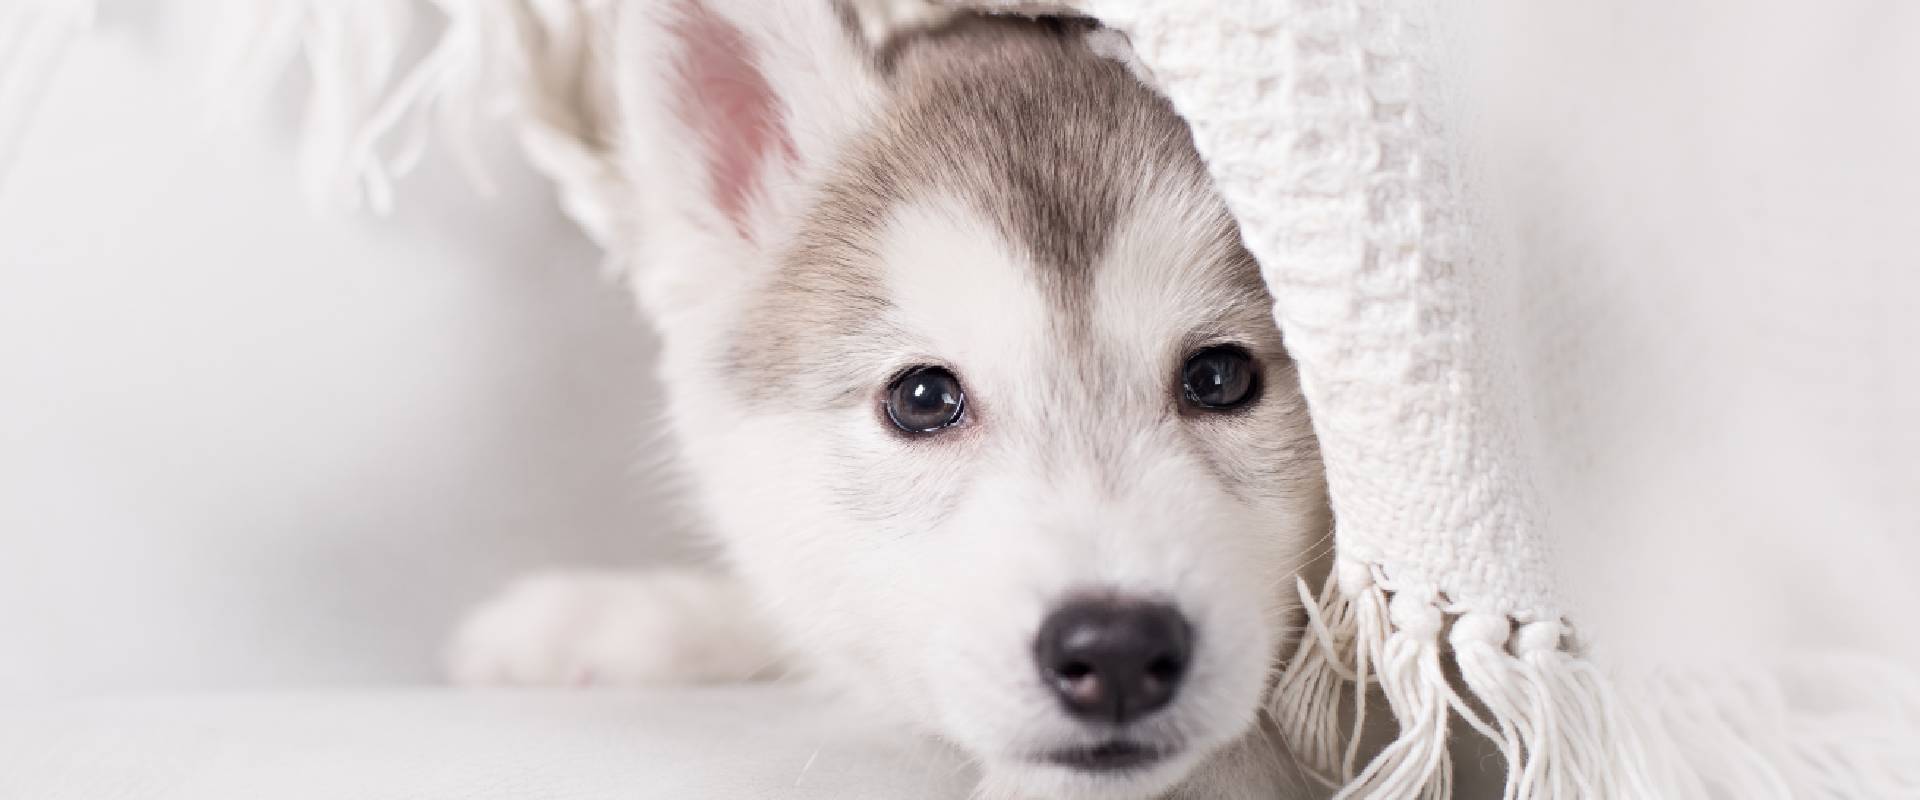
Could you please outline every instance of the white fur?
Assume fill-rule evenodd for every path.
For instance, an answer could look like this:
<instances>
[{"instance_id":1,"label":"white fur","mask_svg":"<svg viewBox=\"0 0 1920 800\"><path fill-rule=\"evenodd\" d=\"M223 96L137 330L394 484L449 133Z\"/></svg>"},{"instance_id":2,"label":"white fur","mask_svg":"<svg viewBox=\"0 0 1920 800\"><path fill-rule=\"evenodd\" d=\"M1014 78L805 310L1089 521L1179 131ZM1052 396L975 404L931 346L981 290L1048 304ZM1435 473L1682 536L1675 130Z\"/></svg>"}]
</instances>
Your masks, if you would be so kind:
<instances>
[{"instance_id":1,"label":"white fur","mask_svg":"<svg viewBox=\"0 0 1920 800\"><path fill-rule=\"evenodd\" d=\"M744 588L725 576L684 571L664 570L639 574L571 572L542 573L521 578L497 597L473 611L455 635L447 655L449 676L459 685L650 685L744 681L772 673L779 664L758 614Z\"/></svg>"},{"instance_id":2,"label":"white fur","mask_svg":"<svg viewBox=\"0 0 1920 800\"><path fill-rule=\"evenodd\" d=\"M453 673L464 682L652 682L746 677L784 653L874 711L953 742L983 765L983 797L1155 797L1185 782L1194 796L1269 796L1285 779L1274 744L1250 735L1290 609L1284 587L1320 531L1314 484L1236 491L1193 454L1189 419L1169 412L1170 350L1232 294L1203 268L1208 194L1168 191L1119 224L1089 298L1102 381L1082 382L1068 366L1092 357L1058 335L1059 319L1024 251L955 197L926 195L896 207L873 248L896 335L867 345L853 371L873 377L872 391L830 408L751 403L715 356L729 348L810 197L810 182L881 101L880 90L819 5L780 2L762 17L716 0L709 5L748 32L784 106L797 158L770 161L744 235L704 204L697 143L649 108L671 100L671 71L656 53L673 51L655 11L634 15L625 91L635 169L674 192L643 193L635 222L648 233L635 288L664 331L662 362L672 419L699 504L763 617L745 611L734 588L683 576L545 578L513 590L467 622L453 651ZM1196 632L1194 656L1179 696L1168 708L1134 724L1134 732L1179 752L1135 773L1085 773L1039 760L1045 751L1099 743L1101 735L1065 715L1037 676L1032 643L1043 616L1070 595L1088 590L1161 600L1180 608ZM946 364L968 390L969 420L935 439L909 441L890 430L876 408L887 376L918 363ZM1281 384L1268 403L1297 402L1297 391ZM752 635L764 617L781 643Z\"/></svg>"},{"instance_id":3,"label":"white fur","mask_svg":"<svg viewBox=\"0 0 1920 800\"><path fill-rule=\"evenodd\" d=\"M990 223L954 198L942 197L909 202L896 209L879 243L880 260L885 270L884 282L893 308L893 325L918 335L912 346L924 352L902 353L900 357L929 356L972 367L971 383L982 381L978 371L987 366L1007 367L1007 372L1017 372L1037 355L1029 345L1049 338L1049 312L1022 254L1009 245Z\"/></svg>"}]
</instances>

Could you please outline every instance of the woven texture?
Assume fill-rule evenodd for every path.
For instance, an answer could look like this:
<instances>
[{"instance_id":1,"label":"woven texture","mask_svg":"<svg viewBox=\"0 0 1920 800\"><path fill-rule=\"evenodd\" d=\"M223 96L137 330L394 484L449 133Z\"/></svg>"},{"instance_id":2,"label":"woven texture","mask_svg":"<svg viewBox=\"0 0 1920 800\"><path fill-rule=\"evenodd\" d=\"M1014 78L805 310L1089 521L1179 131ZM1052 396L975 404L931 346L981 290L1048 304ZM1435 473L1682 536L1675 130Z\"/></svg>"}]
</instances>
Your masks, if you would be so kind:
<instances>
[{"instance_id":1,"label":"woven texture","mask_svg":"<svg viewBox=\"0 0 1920 800\"><path fill-rule=\"evenodd\" d=\"M1277 318L1299 367L1326 461L1342 555L1381 566L1392 587L1441 594L1460 605L1528 620L1557 618L1533 490L1516 440L1502 351L1485 340L1477 297L1489 289L1460 224L1452 160L1433 100L1435 76L1421 44L1430 32L1405 10L1381 3L1296 3L1222 0L1198 4L1091 2L1088 10L1132 33L1133 47L1186 120L1275 295Z\"/></svg>"}]
</instances>

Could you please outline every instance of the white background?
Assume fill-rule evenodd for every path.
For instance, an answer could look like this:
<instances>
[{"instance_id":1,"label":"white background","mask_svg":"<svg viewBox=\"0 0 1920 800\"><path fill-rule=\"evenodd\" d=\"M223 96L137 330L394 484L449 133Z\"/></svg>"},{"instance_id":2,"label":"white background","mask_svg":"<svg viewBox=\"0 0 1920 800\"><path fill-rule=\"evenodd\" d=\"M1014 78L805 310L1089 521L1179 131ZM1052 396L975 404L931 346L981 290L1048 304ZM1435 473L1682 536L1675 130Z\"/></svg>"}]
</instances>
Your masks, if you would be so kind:
<instances>
[{"instance_id":1,"label":"white background","mask_svg":"<svg viewBox=\"0 0 1920 800\"><path fill-rule=\"evenodd\" d=\"M652 337L616 282L601 276L598 253L558 214L547 187L498 142L497 197L479 199L457 169L437 158L403 184L393 219L316 216L300 191L294 154L295 103L210 131L202 89L205 37L154 3L107 4L97 32L68 56L0 190L0 694L421 681L434 677L436 650L459 612L513 573L544 564L632 564L670 550L659 533L673 528L652 489Z\"/></svg>"}]
</instances>

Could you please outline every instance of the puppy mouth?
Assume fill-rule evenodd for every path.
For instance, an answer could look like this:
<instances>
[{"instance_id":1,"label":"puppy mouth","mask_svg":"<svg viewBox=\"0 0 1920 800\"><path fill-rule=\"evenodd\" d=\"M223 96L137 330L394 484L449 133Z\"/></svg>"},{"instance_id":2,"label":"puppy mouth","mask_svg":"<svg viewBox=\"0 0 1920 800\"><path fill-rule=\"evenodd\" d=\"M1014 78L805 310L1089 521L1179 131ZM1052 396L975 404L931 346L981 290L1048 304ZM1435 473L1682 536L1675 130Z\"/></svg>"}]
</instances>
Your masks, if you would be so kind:
<instances>
[{"instance_id":1,"label":"puppy mouth","mask_svg":"<svg viewBox=\"0 0 1920 800\"><path fill-rule=\"evenodd\" d=\"M1051 763L1084 772L1102 773L1121 772L1140 769L1151 765L1172 754L1168 749L1136 741L1116 739L1094 744L1058 749L1045 754L1044 759Z\"/></svg>"}]
</instances>

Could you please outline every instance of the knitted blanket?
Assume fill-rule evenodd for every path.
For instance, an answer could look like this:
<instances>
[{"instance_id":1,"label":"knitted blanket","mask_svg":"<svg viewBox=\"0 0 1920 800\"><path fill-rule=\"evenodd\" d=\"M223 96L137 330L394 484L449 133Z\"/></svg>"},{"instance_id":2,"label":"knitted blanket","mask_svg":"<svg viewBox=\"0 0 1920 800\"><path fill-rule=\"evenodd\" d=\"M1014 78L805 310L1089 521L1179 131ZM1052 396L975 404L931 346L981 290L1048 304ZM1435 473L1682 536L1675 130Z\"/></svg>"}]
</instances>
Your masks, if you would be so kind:
<instances>
[{"instance_id":1,"label":"knitted blanket","mask_svg":"<svg viewBox=\"0 0 1920 800\"><path fill-rule=\"evenodd\" d=\"M1336 518L1336 566L1326 586L1299 585L1311 624L1284 664L1270 705L1299 758L1342 797L1447 797L1451 792L1450 730L1487 737L1506 759L1506 797L1883 797L1920 795L1920 698L1911 676L1877 661L1848 667L1840 683L1880 706L1872 724L1833 725L1787 706L1781 675L1735 669L1699 678L1628 679L1600 667L1583 646L1558 598L1556 568L1533 456L1542 446L1521 386L1520 328L1509 316L1514 267L1502 260L1494 212L1474 195L1474 166L1462 160L1442 10L1408 0L1085 0L1040 4L1006 0L951 0L952 4L1009 12L1064 11L1096 17L1117 33L1101 44L1165 94L1185 118L1276 299L1275 310L1315 419ZM613 224L626 189L607 144L602 72L621 43L603 37L623 0L434 0L446 23L433 50L410 62L402 47L416 6L401 0L246 0L223 10L241 36L220 69L234 75L271 75L295 51L313 64L311 182L321 197L383 209L392 203L391 183L434 129L455 135L503 102L533 161L556 180L570 214L612 253L632 234ZM874 28L917 24L936 13L920 2L865 2ZM1384 747L1362 748L1357 719L1390 715L1399 731Z\"/></svg>"}]
</instances>

